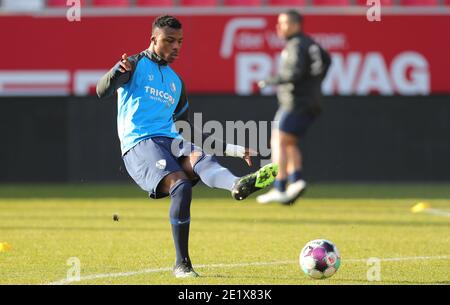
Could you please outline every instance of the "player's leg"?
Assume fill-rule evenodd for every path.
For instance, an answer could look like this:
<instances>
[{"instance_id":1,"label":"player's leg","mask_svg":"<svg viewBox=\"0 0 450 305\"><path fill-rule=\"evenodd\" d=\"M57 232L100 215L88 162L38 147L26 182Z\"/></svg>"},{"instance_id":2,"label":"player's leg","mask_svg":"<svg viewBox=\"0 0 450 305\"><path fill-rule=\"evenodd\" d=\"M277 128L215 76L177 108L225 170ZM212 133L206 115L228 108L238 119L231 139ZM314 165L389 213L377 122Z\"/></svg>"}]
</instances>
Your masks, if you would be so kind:
<instances>
[{"instance_id":1,"label":"player's leg","mask_svg":"<svg viewBox=\"0 0 450 305\"><path fill-rule=\"evenodd\" d=\"M278 160L279 158L279 145L278 130L277 128L273 128L271 132L270 146L271 150L271 161L275 163L274 159L275 160Z\"/></svg>"},{"instance_id":2,"label":"player's leg","mask_svg":"<svg viewBox=\"0 0 450 305\"><path fill-rule=\"evenodd\" d=\"M286 117L286 112L279 110L276 115L274 120L278 122L278 127L272 130L271 140L272 158L272 162L278 165L278 174L274 183L274 188L267 193L257 197L257 201L261 204L266 204L272 202L288 203L289 199L286 192L288 173L288 152L286 148L286 141L290 139L289 137L280 127L285 125Z\"/></svg>"},{"instance_id":3,"label":"player's leg","mask_svg":"<svg viewBox=\"0 0 450 305\"><path fill-rule=\"evenodd\" d=\"M191 152L186 156L189 158L181 158L181 163L184 170L188 177L198 177L208 186L212 188L218 188L231 191L233 197L237 200L242 200L249 196L252 193L269 186L274 180L277 173L277 166L273 164L268 164L257 171L243 177L235 177L227 168L222 166L218 161L215 156L206 154L200 149L195 147L191 147ZM186 141L184 145L193 145Z\"/></svg>"},{"instance_id":4,"label":"player's leg","mask_svg":"<svg viewBox=\"0 0 450 305\"><path fill-rule=\"evenodd\" d=\"M299 145L291 145L293 146L289 146L286 148L288 159L287 169L288 177L288 183L292 183L302 179L302 155L301 151L298 146Z\"/></svg>"},{"instance_id":5,"label":"player's leg","mask_svg":"<svg viewBox=\"0 0 450 305\"><path fill-rule=\"evenodd\" d=\"M265 194L257 197L257 201L262 204L266 204L272 202L277 202L281 203L286 204L290 203L290 199L287 193L288 170L288 166L290 163L290 153L292 153L292 147L296 145L297 140L295 136L286 133L280 130L277 130L275 140L271 141L272 149L277 152L273 155L273 162L279 164L279 170L278 174L274 183L274 187L272 190Z\"/></svg>"},{"instance_id":6,"label":"player's leg","mask_svg":"<svg viewBox=\"0 0 450 305\"><path fill-rule=\"evenodd\" d=\"M197 277L198 275L193 269L189 254L188 244L189 242L190 220L190 208L192 197L192 184L191 182L183 171L178 171L168 175L158 184L158 192L170 194L171 202L169 214L176 253L176 261L174 271L174 275L177 277Z\"/></svg>"},{"instance_id":7,"label":"player's leg","mask_svg":"<svg viewBox=\"0 0 450 305\"><path fill-rule=\"evenodd\" d=\"M149 193L151 198L162 198L170 195L171 199L171 203L169 215L172 226L172 230L176 253L176 262L174 270L175 277L193 277L197 275L193 269L190 260L188 250L188 243L190 219L190 205L192 197L192 184L184 172L177 158L172 155L170 149L172 139L161 137L147 139L140 142L123 156L125 165L129 174L141 188Z\"/></svg>"},{"instance_id":8,"label":"player's leg","mask_svg":"<svg viewBox=\"0 0 450 305\"><path fill-rule=\"evenodd\" d=\"M273 162L279 164L279 170L278 174L274 183L274 188L278 190L279 192L283 193L286 191L287 179L288 173L287 175L288 159L288 151L287 147L291 144L292 139L289 135L278 129L277 136L277 140L273 143L275 148L276 146L278 152Z\"/></svg>"},{"instance_id":9,"label":"player's leg","mask_svg":"<svg viewBox=\"0 0 450 305\"><path fill-rule=\"evenodd\" d=\"M297 143L297 145L292 145L287 147L288 163L288 183L291 185L301 180L303 180L303 170L302 172L303 167L302 160L303 160L302 155L302 153Z\"/></svg>"},{"instance_id":10,"label":"player's leg","mask_svg":"<svg viewBox=\"0 0 450 305\"><path fill-rule=\"evenodd\" d=\"M288 182L290 183L287 188L286 193L288 197L288 203L291 204L295 202L304 192L306 188L306 183L303 179L302 174L302 158L301 151L298 144L298 137L285 133L286 138L285 145L287 154L288 166Z\"/></svg>"},{"instance_id":11,"label":"player's leg","mask_svg":"<svg viewBox=\"0 0 450 305\"><path fill-rule=\"evenodd\" d=\"M200 179L208 186L212 188L218 188L227 190L231 189L234 183L238 178L232 174L229 170L218 163L215 157L204 153L201 149L190 142L185 140L177 139L173 142L172 153L180 159L180 164L188 178L194 183Z\"/></svg>"},{"instance_id":12,"label":"player's leg","mask_svg":"<svg viewBox=\"0 0 450 305\"><path fill-rule=\"evenodd\" d=\"M218 161L215 156L207 154L198 150L192 153L191 153L185 162L183 167L187 173L195 175L199 177L208 187L213 188L217 188L227 190L231 190L234 184L239 178L234 175L226 168L221 165Z\"/></svg>"},{"instance_id":13,"label":"player's leg","mask_svg":"<svg viewBox=\"0 0 450 305\"><path fill-rule=\"evenodd\" d=\"M290 124L291 128L286 128L286 133L296 138L295 143L288 143L287 148L287 155L289 164L288 167L288 179L289 185L286 192L289 198L289 203L291 204L295 202L299 197L303 195L306 189L306 183L303 177L302 168L303 170L303 160L301 151L299 147L299 139L305 135L309 127L314 121L314 116L303 113L292 115L289 120L292 121L295 117L295 124Z\"/></svg>"}]
</instances>

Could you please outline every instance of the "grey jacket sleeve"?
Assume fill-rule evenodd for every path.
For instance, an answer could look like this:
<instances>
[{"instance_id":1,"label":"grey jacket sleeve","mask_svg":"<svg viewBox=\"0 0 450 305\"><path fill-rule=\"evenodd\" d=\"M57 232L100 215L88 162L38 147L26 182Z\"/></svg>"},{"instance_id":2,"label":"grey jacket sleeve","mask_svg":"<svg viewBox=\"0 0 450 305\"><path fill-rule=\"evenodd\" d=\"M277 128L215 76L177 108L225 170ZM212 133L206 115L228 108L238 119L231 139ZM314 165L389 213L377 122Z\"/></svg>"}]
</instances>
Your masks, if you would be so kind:
<instances>
[{"instance_id":1,"label":"grey jacket sleeve","mask_svg":"<svg viewBox=\"0 0 450 305\"><path fill-rule=\"evenodd\" d=\"M132 68L131 71L127 71L123 73L119 71L119 66L120 68L119 62L102 77L98 82L96 87L96 91L99 98L103 98L108 97L114 94L118 88L119 88L129 81L136 66L136 62L133 57L128 57Z\"/></svg>"}]
</instances>

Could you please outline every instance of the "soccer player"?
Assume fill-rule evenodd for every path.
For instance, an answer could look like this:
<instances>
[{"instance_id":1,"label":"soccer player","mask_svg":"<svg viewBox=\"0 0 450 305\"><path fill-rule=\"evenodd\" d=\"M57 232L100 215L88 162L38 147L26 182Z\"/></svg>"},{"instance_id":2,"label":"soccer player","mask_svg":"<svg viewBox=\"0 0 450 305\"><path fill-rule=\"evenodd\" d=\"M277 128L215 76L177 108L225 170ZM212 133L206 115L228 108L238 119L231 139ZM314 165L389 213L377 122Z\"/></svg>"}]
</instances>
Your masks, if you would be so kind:
<instances>
[{"instance_id":1,"label":"soccer player","mask_svg":"<svg viewBox=\"0 0 450 305\"><path fill-rule=\"evenodd\" d=\"M278 121L278 127L272 130L271 146L272 150L272 161L279 166L277 177L272 190L265 194L257 197L257 201L262 204L273 202L279 202L285 204L292 204L301 196L306 187L306 183L303 179L302 170L302 155L298 146L300 140L305 134L308 128L314 121L321 111L320 100L322 95L321 90L321 84L331 63L331 59L328 53L310 37L303 32L303 24L302 17L296 10L290 10L278 15L277 35L286 41L286 45L281 54L281 60L278 74L266 80L261 81L257 84L261 88L268 86L277 86L277 95L279 103L279 109L275 116L275 121ZM287 188L287 182L291 183Z\"/></svg>"},{"instance_id":2,"label":"soccer player","mask_svg":"<svg viewBox=\"0 0 450 305\"><path fill-rule=\"evenodd\" d=\"M175 17L166 15L157 18L153 23L150 47L138 54L129 57L123 53L121 60L107 73L97 83L97 93L100 98L107 97L117 92L118 98L118 115L117 119L118 133L121 145L122 157L128 172L135 182L153 198L171 197L171 203L169 213L176 253L174 272L175 277L198 277L192 266L188 251L188 245L190 221L190 207L192 196L192 187L201 179L208 187L229 190L236 200L243 200L252 193L268 186L274 182L278 166L270 164L249 175L239 178L218 163L214 155L209 155L193 144L183 139L173 124L178 120L188 121L188 110L189 106L184 83L169 65L178 58L183 39L182 25ZM250 150L243 147L221 142L222 150L225 155L244 158L251 166Z\"/></svg>"}]
</instances>

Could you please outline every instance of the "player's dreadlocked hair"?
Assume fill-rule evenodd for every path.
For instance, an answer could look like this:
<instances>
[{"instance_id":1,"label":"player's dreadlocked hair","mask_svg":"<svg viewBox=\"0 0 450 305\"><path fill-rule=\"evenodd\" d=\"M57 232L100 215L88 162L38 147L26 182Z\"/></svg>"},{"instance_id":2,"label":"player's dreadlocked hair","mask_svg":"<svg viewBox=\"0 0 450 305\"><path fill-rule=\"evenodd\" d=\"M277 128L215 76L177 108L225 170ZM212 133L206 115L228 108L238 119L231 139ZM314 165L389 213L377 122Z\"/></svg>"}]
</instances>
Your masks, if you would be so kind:
<instances>
[{"instance_id":1,"label":"player's dreadlocked hair","mask_svg":"<svg viewBox=\"0 0 450 305\"><path fill-rule=\"evenodd\" d=\"M182 25L178 19L172 16L168 15L162 15L164 16L160 16L155 19L152 25L152 32L154 32L156 28L160 28L169 27L175 29L181 29L182 27Z\"/></svg>"}]
</instances>

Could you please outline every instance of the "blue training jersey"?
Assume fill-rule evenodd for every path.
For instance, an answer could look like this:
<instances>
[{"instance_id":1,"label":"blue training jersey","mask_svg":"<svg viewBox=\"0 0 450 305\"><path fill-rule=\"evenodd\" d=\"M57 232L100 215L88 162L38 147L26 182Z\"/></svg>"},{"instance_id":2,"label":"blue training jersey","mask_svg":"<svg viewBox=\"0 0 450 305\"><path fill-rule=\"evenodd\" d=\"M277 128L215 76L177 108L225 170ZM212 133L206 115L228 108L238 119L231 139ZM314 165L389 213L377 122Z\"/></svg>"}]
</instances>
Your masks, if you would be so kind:
<instances>
[{"instance_id":1,"label":"blue training jersey","mask_svg":"<svg viewBox=\"0 0 450 305\"><path fill-rule=\"evenodd\" d=\"M166 64L162 64L152 60L146 51L133 58L136 60L133 64L133 70L130 78L127 82L117 89L118 99L118 115L117 119L118 133L121 144L121 150L123 155L141 141L148 138L159 136L174 138L179 138L182 136L176 130L174 122L174 114L179 103L183 88L183 83L179 76ZM186 100L184 107L176 112L182 112L186 110L188 105Z\"/></svg>"}]
</instances>

